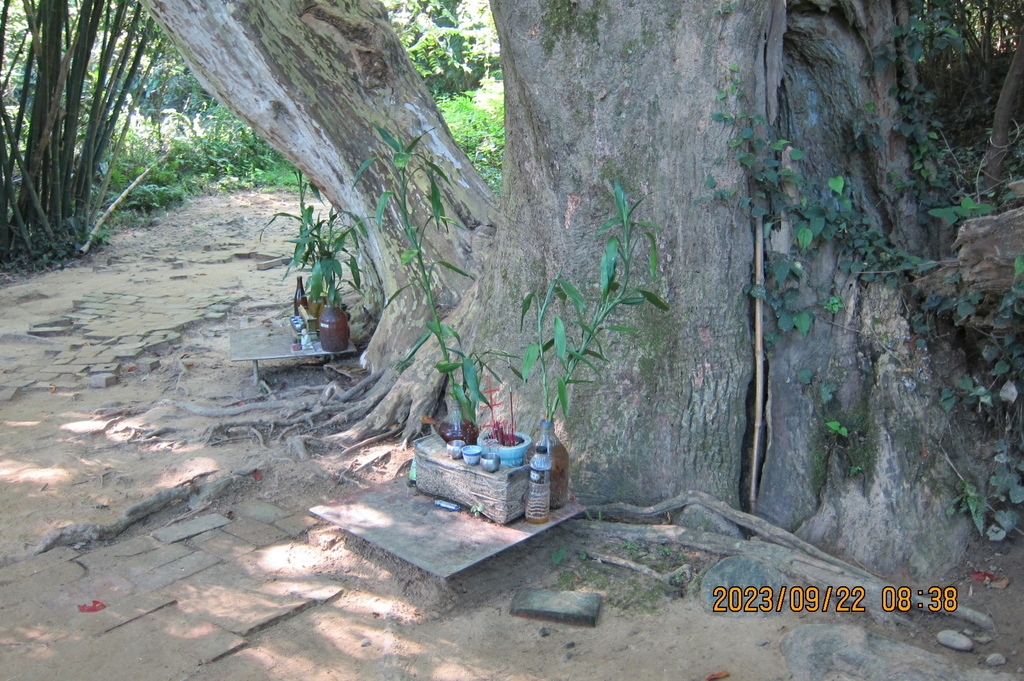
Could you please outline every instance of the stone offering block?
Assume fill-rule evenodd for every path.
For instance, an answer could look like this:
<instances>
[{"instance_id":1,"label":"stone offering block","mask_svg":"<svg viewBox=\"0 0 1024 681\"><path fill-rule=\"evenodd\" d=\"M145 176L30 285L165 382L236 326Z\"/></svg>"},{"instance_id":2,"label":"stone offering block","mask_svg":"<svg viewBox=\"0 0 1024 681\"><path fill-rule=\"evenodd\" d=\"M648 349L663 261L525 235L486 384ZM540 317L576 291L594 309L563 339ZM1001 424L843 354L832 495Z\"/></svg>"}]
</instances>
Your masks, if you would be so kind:
<instances>
[{"instance_id":1,"label":"stone offering block","mask_svg":"<svg viewBox=\"0 0 1024 681\"><path fill-rule=\"evenodd\" d=\"M502 466L496 473L488 473L479 466L469 466L462 459L454 460L447 455L444 441L435 433L414 442L416 470L416 485L420 491L457 502L469 508L480 504L483 508L481 513L497 523L506 524L524 515L529 475L529 466L511 467Z\"/></svg>"},{"instance_id":2,"label":"stone offering block","mask_svg":"<svg viewBox=\"0 0 1024 681\"><path fill-rule=\"evenodd\" d=\"M511 615L580 626L596 627L602 599L600 594L585 592L560 592L542 589L526 588L518 591L512 600Z\"/></svg>"}]
</instances>

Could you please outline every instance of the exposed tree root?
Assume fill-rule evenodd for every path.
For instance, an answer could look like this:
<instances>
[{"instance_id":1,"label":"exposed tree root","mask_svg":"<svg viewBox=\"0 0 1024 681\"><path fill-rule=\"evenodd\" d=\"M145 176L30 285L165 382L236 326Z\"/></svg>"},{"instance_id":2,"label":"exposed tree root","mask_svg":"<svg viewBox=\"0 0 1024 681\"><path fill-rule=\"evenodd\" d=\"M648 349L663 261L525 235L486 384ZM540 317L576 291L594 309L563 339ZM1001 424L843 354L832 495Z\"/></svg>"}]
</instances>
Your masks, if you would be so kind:
<instances>
[{"instance_id":1,"label":"exposed tree root","mask_svg":"<svg viewBox=\"0 0 1024 681\"><path fill-rule=\"evenodd\" d=\"M391 431L379 434L368 438L360 442L348 447L339 454L340 457L345 457L365 447L390 438L396 436L402 431L402 427L398 426ZM337 435L324 438L325 441L337 436Z\"/></svg>"},{"instance_id":2,"label":"exposed tree root","mask_svg":"<svg viewBox=\"0 0 1024 681\"><path fill-rule=\"evenodd\" d=\"M266 402L256 402L224 408L208 408L186 402L170 401L171 405L179 409L201 416L214 418L229 417L256 410L269 410L280 409L299 410L312 406L313 400L275 400Z\"/></svg>"},{"instance_id":3,"label":"exposed tree root","mask_svg":"<svg viewBox=\"0 0 1024 681\"><path fill-rule=\"evenodd\" d=\"M412 365L399 375L389 369L364 402L369 407L364 412L347 414L344 422L355 424L339 435L345 442L356 442L377 434L391 430L395 423L404 424L402 439L405 443L420 434L422 426L419 415L431 414L435 411L445 377L435 370L431 362L417 358Z\"/></svg>"},{"instance_id":4,"label":"exposed tree root","mask_svg":"<svg viewBox=\"0 0 1024 681\"><path fill-rule=\"evenodd\" d=\"M758 535L763 541L745 540L712 533L693 531L678 526L634 525L593 521L571 521L565 525L571 530L581 534L598 534L659 541L672 541L688 547L725 555L745 555L757 558L796 578L812 585L853 588L860 585L867 595L860 603L879 621L894 621L894 616L882 610L882 590L893 585L863 569L849 564L815 547L796 536L757 517L737 510L703 492L689 491L667 501L645 508L619 503L590 508L591 512L616 513L648 517L693 505L722 516ZM972 623L984 629L993 629L994 621L986 614L962 606L949 614ZM914 596L914 604L928 605L925 599Z\"/></svg>"},{"instance_id":5,"label":"exposed tree root","mask_svg":"<svg viewBox=\"0 0 1024 681\"><path fill-rule=\"evenodd\" d=\"M70 546L88 542L108 540L120 534L133 524L173 504L188 500L190 508L195 511L205 508L218 496L247 479L252 471L231 473L216 477L200 484L200 480L208 477L213 473L203 473L173 487L160 490L146 499L127 508L119 519L110 524L82 523L69 525L50 532L41 539L33 549L21 554L0 556L0 567L27 559L60 546Z\"/></svg>"}]
</instances>

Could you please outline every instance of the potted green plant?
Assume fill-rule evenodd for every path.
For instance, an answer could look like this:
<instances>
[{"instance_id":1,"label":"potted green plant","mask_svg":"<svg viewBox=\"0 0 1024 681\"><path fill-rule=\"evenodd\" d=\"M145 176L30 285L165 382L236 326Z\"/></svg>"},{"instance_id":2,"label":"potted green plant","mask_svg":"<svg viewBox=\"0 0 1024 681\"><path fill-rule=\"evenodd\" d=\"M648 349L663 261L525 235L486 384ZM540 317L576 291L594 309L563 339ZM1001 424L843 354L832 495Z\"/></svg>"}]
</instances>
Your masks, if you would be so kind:
<instances>
[{"instance_id":1,"label":"potted green plant","mask_svg":"<svg viewBox=\"0 0 1024 681\"><path fill-rule=\"evenodd\" d=\"M321 200L319 190L305 181L300 173L296 173L299 187L299 214L277 213L273 218L286 217L299 222L299 236L287 241L295 245L292 259L285 276L295 267L309 271L305 292L307 297L310 315L317 319L321 348L328 352L342 352L349 347L349 331L347 315L340 296L345 282L355 291L361 293L361 276L357 258L355 253L360 233L365 234L365 227L362 221L348 213L343 214L352 220L352 224L345 224L340 213L331 207L326 218L305 200L308 190L317 200Z\"/></svg>"},{"instance_id":2,"label":"potted green plant","mask_svg":"<svg viewBox=\"0 0 1024 681\"><path fill-rule=\"evenodd\" d=\"M607 362L600 344L600 337L606 332L637 333L638 329L610 324L611 315L621 306L633 306L648 303L663 311L670 309L661 298L649 290L634 287L632 281L634 258L641 241L648 241L649 276L653 281L657 276L657 244L654 234L660 227L647 222L635 220L633 216L641 201L629 202L619 182L614 185L615 214L596 231L597 238L610 232L600 263L599 299L587 302L577 287L558 275L549 285L542 299L531 291L522 302L520 329L524 328L527 313L537 301L535 340L523 352L521 369L516 372L525 384L535 366L539 367L541 392L544 400L544 414L534 448L545 447L552 457L551 479L551 508L558 508L568 503L568 451L554 434L554 420L558 409L566 419L569 413L569 386L584 381L574 378L576 370L583 364L600 377L599 362ZM556 298L566 304L575 317L568 324L557 314L548 325L548 317Z\"/></svg>"}]
</instances>

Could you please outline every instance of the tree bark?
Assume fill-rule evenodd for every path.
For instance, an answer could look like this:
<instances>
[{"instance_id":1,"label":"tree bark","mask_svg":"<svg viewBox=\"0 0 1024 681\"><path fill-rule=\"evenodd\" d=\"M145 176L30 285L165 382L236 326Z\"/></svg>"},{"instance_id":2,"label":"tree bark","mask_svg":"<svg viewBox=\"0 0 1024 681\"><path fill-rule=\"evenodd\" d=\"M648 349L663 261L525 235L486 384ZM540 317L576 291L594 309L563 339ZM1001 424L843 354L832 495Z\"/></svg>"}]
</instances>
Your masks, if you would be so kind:
<instances>
[{"instance_id":1,"label":"tree bark","mask_svg":"<svg viewBox=\"0 0 1024 681\"><path fill-rule=\"evenodd\" d=\"M1024 78L1024 52L1020 35L1023 24L1018 30L1018 46L1003 84L993 117L990 145L986 158L986 163L982 175L981 192L986 193L994 191L1002 181L1002 166L1006 156L1009 142L1009 133Z\"/></svg>"},{"instance_id":2,"label":"tree bark","mask_svg":"<svg viewBox=\"0 0 1024 681\"><path fill-rule=\"evenodd\" d=\"M826 200L827 178L842 174L854 189L854 202L898 244L921 255L938 249L934 236L917 223L917 205L893 180L908 173L906 142L899 133L898 65L875 70L874 57L890 40L894 4L846 0L729 3L730 10L700 0L492 0L505 77L507 143L501 208L456 146L378 4L370 0L273 1L145 0L207 87L301 168L338 207L370 216L380 193L393 187L382 166L374 166L358 188L350 181L364 159L385 149L371 126L375 122L408 138L425 133L423 148L454 178L444 201L470 230L431 235L436 255L476 275L474 284L454 276L444 280L441 306L470 349L521 353L531 339L519 331L519 306L527 292L541 292L558 272L590 293L605 242L595 234L613 210L611 183L620 180L633 198L646 197L637 217L661 225L659 279L645 283L672 306L667 314L646 306L618 321L641 331L604 340L603 351L613 362L592 383L572 386L572 412L558 433L572 453L572 491L585 503L617 501L648 505L693 488L738 507L749 442L754 350L749 296L755 231L744 201L753 196L744 167L730 153L729 140L739 131L716 122L716 113L741 108L774 119L772 132L807 153L800 165L810 200ZM868 566L890 573L909 565L922 575L947 567L963 541L962 525L935 511L950 498L941 471L921 465L920 450L941 436L941 420L926 389L902 393L911 352L900 298L837 272L837 251L828 249L808 267L804 304L814 306L818 295L842 297L846 310L834 319L821 314L806 339L785 333L771 350L768 384L769 440L758 512L784 527L837 547ZM407 291L383 314L363 361L388 377L346 416L368 418L350 431L354 438L388 430L396 419L412 434L437 399L441 383L430 344L421 349L420 361L400 377L389 368L422 333L426 309ZM863 478L853 480L842 452L822 455L820 428L834 410L861 423L875 463ZM361 247L381 302L409 281L394 227L387 226ZM516 403L519 420L529 428L542 411L533 380ZM793 250L793 237L775 228L767 248L783 254ZM810 388L794 379L806 367L815 378ZM836 401L819 397L828 383ZM939 537L953 536L949 547L937 546Z\"/></svg>"}]
</instances>

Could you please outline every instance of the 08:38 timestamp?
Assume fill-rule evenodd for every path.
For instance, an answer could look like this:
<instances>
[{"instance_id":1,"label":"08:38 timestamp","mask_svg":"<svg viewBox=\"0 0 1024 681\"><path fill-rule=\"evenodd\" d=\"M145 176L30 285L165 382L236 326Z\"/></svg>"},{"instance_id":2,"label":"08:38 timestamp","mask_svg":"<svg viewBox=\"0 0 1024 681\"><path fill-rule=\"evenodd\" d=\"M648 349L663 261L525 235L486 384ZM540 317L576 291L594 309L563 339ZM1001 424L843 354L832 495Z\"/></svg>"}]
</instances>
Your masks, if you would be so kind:
<instances>
[{"instance_id":1,"label":"08:38 timestamp","mask_svg":"<svg viewBox=\"0 0 1024 681\"><path fill-rule=\"evenodd\" d=\"M914 589L904 586L899 587L887 586L882 589L881 596L881 609L886 612L909 612L915 610L935 612L956 612L958 605L957 598L958 594L957 589L952 586L943 587L933 586L926 589ZM916 593L917 599L913 599Z\"/></svg>"}]
</instances>

